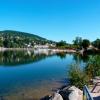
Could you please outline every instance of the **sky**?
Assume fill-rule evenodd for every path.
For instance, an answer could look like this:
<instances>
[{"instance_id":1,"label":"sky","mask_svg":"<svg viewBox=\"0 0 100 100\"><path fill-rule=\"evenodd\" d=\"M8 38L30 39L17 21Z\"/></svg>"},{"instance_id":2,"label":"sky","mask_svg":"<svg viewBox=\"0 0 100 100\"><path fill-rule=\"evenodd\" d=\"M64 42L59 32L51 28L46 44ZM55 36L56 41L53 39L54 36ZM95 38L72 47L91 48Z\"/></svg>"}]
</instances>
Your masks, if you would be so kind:
<instances>
[{"instance_id":1,"label":"sky","mask_svg":"<svg viewBox=\"0 0 100 100\"><path fill-rule=\"evenodd\" d=\"M57 41L64 40L69 43L72 43L72 40L76 37L78 36L83 38L84 39L86 38L90 40L91 41L95 40L96 38L100 38L100 0L0 0L0 30L14 30L18 31L27 32L41 36L48 39Z\"/></svg>"}]
</instances>

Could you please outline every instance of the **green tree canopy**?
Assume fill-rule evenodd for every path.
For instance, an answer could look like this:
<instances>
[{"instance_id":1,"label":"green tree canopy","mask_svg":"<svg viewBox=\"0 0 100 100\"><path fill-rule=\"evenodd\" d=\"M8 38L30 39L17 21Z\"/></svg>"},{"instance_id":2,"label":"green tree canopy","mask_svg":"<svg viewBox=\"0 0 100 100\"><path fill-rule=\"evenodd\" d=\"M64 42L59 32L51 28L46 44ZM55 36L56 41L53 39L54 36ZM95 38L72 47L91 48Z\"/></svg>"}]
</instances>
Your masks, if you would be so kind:
<instances>
[{"instance_id":1,"label":"green tree canopy","mask_svg":"<svg viewBox=\"0 0 100 100\"><path fill-rule=\"evenodd\" d=\"M80 37L76 37L74 41L73 39L73 44L77 46L77 48L81 48L82 46L82 38Z\"/></svg>"},{"instance_id":2,"label":"green tree canopy","mask_svg":"<svg viewBox=\"0 0 100 100\"><path fill-rule=\"evenodd\" d=\"M61 41L56 44L57 47L66 46L67 45L66 41L61 40Z\"/></svg>"},{"instance_id":3,"label":"green tree canopy","mask_svg":"<svg viewBox=\"0 0 100 100\"><path fill-rule=\"evenodd\" d=\"M89 48L90 42L88 39L84 39L82 42L82 47L85 49L87 49L88 46Z\"/></svg>"},{"instance_id":4,"label":"green tree canopy","mask_svg":"<svg viewBox=\"0 0 100 100\"><path fill-rule=\"evenodd\" d=\"M92 45L97 48L100 49L100 39L96 39L96 40L92 42Z\"/></svg>"}]
</instances>

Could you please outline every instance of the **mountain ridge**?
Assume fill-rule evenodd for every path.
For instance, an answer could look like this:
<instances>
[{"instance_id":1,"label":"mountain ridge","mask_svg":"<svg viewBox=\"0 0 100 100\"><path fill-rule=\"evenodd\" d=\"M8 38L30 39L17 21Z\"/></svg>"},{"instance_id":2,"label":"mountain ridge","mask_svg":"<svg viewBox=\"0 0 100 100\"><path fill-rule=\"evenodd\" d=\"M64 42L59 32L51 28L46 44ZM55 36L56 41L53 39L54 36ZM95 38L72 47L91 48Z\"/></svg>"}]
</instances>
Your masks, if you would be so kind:
<instances>
[{"instance_id":1,"label":"mountain ridge","mask_svg":"<svg viewBox=\"0 0 100 100\"><path fill-rule=\"evenodd\" d=\"M11 34L13 33L17 33L22 34L27 36L27 34L31 36L35 36L43 39L47 39L42 37L38 35L37 35L27 32L18 31L14 30L2 30L4 31L0 31L0 33L5 33L3 34L7 33L11 33Z\"/></svg>"}]
</instances>

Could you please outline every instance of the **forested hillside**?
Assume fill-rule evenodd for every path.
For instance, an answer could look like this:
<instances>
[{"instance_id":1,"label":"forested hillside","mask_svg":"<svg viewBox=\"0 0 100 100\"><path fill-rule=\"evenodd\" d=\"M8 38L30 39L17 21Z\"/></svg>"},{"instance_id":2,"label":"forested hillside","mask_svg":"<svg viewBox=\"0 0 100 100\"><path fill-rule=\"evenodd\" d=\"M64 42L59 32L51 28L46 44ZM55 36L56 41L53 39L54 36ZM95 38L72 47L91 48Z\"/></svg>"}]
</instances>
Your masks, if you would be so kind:
<instances>
[{"instance_id":1,"label":"forested hillside","mask_svg":"<svg viewBox=\"0 0 100 100\"><path fill-rule=\"evenodd\" d=\"M43 44L43 45L47 43L52 43L52 41L46 39L36 35L28 33L16 31L8 30L4 30L6 31L0 31L0 47L13 48L17 48L21 47L19 48L28 47L34 47L35 44Z\"/></svg>"}]
</instances>

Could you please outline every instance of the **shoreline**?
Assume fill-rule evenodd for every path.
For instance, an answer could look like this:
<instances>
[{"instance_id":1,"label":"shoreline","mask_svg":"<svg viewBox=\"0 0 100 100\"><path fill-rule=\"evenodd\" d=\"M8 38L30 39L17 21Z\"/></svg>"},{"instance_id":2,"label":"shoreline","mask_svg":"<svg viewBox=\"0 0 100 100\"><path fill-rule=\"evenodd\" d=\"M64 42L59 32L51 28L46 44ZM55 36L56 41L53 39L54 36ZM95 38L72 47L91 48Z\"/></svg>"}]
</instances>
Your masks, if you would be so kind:
<instances>
[{"instance_id":1,"label":"shoreline","mask_svg":"<svg viewBox=\"0 0 100 100\"><path fill-rule=\"evenodd\" d=\"M43 48L36 48L38 49L34 48L0 48L0 51L13 50L49 50L55 52L63 52L72 53L76 53L77 51L76 50L68 49L53 49L47 48L49 49L45 48L47 49Z\"/></svg>"}]
</instances>

